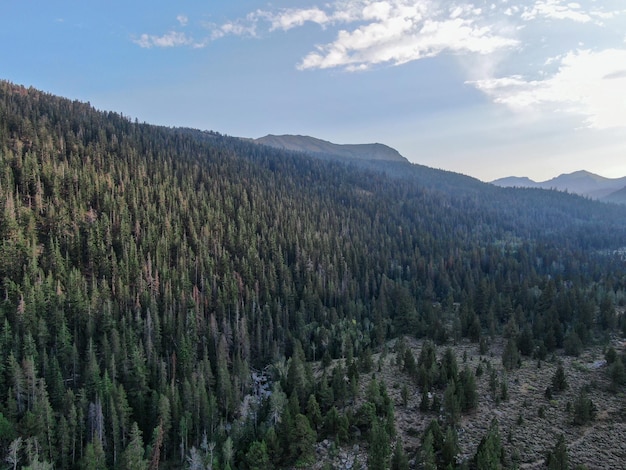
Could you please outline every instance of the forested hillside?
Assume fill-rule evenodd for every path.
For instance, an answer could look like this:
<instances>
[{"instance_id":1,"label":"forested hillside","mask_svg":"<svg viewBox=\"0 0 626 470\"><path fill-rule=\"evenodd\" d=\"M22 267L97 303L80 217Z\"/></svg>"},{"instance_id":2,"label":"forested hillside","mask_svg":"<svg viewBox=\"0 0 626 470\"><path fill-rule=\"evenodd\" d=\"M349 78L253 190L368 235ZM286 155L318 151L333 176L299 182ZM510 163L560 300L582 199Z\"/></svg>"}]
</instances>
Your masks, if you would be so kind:
<instances>
[{"instance_id":1,"label":"forested hillside","mask_svg":"<svg viewBox=\"0 0 626 470\"><path fill-rule=\"evenodd\" d=\"M305 157L214 133L141 124L113 112L98 112L89 105L0 81L0 450L12 467L53 468L198 468L211 462L214 469L287 467L309 461L316 440L350 441L349 428L356 425L368 436L393 435L393 416L383 386L371 393L373 409L359 415L348 406L360 371L371 369L368 358L400 333L444 345L465 338L485 343L509 328L516 352L545 356L570 342L583 346L607 339L610 332L626 326L614 307L625 303L626 264L618 249L626 243L626 208L556 192L497 188L451 174L415 166L415 175L398 178L385 172ZM470 377L446 370L430 357L428 368L442 367L444 374L421 383L422 389L443 391L449 379L462 383ZM266 393L252 377L251 370L267 370L272 394ZM324 372L314 377L311 363L323 359ZM245 398L254 391L267 399Z\"/></svg>"}]
</instances>

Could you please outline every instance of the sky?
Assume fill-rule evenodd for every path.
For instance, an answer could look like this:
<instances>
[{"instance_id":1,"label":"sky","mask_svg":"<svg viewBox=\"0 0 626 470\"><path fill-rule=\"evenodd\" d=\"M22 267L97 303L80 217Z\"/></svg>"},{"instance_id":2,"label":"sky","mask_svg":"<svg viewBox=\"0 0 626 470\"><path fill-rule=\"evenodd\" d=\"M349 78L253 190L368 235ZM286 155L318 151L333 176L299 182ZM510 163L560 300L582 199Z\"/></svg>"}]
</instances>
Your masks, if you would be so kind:
<instances>
[{"instance_id":1,"label":"sky","mask_svg":"<svg viewBox=\"0 0 626 470\"><path fill-rule=\"evenodd\" d=\"M383 0L277 0L273 1L229 0L37 1L20 2L4 1L0 18L0 79L90 103L99 110L116 111L142 122L217 131L226 135L257 138L271 133L308 135L341 144L381 142L395 148L412 162L465 174L487 181L506 176L526 176L538 181L583 169L611 178L626 176L626 2L622 0Z\"/></svg>"}]
</instances>

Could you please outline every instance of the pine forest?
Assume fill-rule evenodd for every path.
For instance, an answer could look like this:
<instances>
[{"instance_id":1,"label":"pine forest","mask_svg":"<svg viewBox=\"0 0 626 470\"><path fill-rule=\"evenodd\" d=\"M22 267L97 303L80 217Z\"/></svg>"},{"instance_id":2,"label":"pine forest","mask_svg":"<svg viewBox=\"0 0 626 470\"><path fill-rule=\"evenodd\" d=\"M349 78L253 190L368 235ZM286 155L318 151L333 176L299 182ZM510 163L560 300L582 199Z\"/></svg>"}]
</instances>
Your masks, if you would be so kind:
<instances>
[{"instance_id":1,"label":"pine forest","mask_svg":"<svg viewBox=\"0 0 626 470\"><path fill-rule=\"evenodd\" d=\"M461 175L408 164L365 164L305 156L213 132L155 126L9 82L0 82L0 455L5 469L250 469L312 468L427 469L566 468L603 467L580 459L571 434L609 422L617 429L626 430L623 397L626 374L619 339L626 335L626 208L556 191L498 188ZM519 373L547 374L518 416L482 419L480 433L469 439L470 422L479 421L483 408L497 409L518 398ZM569 406L564 433L550 433L536 453L526 455L518 433L545 415L561 416ZM596 373L580 370L589 351L602 365ZM604 421L600 396L617 405Z\"/></svg>"}]
</instances>

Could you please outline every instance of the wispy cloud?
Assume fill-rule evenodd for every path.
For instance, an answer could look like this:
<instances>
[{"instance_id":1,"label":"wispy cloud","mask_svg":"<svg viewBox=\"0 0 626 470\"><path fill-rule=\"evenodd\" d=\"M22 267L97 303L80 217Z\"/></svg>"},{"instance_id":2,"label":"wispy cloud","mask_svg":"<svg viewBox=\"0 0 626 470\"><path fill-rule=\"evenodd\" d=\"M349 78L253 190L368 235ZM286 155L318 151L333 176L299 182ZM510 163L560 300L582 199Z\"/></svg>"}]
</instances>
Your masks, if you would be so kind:
<instances>
[{"instance_id":1,"label":"wispy cloud","mask_svg":"<svg viewBox=\"0 0 626 470\"><path fill-rule=\"evenodd\" d=\"M318 8L312 8L310 9L287 9L275 15L265 15L271 20L271 31L279 29L286 31L295 27L301 26L307 22L316 23L320 25L324 25L332 21L332 18L328 16L326 12Z\"/></svg>"},{"instance_id":2,"label":"wispy cloud","mask_svg":"<svg viewBox=\"0 0 626 470\"><path fill-rule=\"evenodd\" d=\"M245 18L227 22L221 25L209 24L205 24L205 29L211 30L211 40L219 39L229 35L240 36L257 37L257 26L260 20L267 19L268 13L259 10L254 12L249 13Z\"/></svg>"},{"instance_id":3,"label":"wispy cloud","mask_svg":"<svg viewBox=\"0 0 626 470\"><path fill-rule=\"evenodd\" d=\"M170 31L160 36L154 35L142 34L140 37L133 40L136 44L143 48L161 47L162 48L184 46L194 45L196 44L193 39L182 32Z\"/></svg>"},{"instance_id":4,"label":"wispy cloud","mask_svg":"<svg viewBox=\"0 0 626 470\"><path fill-rule=\"evenodd\" d=\"M412 61L434 56L446 51L454 53L463 52L487 54L499 49L513 47L518 44L513 30L502 25L489 23L482 14L482 9L474 5L428 0L388 0L384 1L359 0L348 2L337 2L327 6L325 11L318 8L300 10L287 9L268 15L273 29L287 30L308 22L316 23L322 26L342 24L347 25L338 32L335 41L318 46L304 57L298 65L301 70L319 68L343 68L349 71L364 70L378 64L400 65Z\"/></svg>"},{"instance_id":5,"label":"wispy cloud","mask_svg":"<svg viewBox=\"0 0 626 470\"><path fill-rule=\"evenodd\" d=\"M582 50L572 51L557 60L559 64L557 72L542 80L531 80L519 75L475 81L474 85L497 102L519 111L538 110L558 110L584 116L589 127L599 129L626 127L626 60L626 49L607 49L600 51Z\"/></svg>"},{"instance_id":6,"label":"wispy cloud","mask_svg":"<svg viewBox=\"0 0 626 470\"><path fill-rule=\"evenodd\" d=\"M452 18L441 20L428 19L417 23L409 18L396 16L379 23L373 23L360 27L353 31L340 31L335 41L329 44L317 47L317 51L309 53L298 65L299 69L343 67L350 71L367 69L376 64L387 63L398 65L428 57L433 57L445 51L454 52L469 52L483 54L491 53L500 48L514 47L519 43L516 39L499 35L491 27L478 25L470 19Z\"/></svg>"},{"instance_id":7,"label":"wispy cloud","mask_svg":"<svg viewBox=\"0 0 626 470\"><path fill-rule=\"evenodd\" d=\"M481 91L491 100L515 110L530 110L544 112L559 110L583 116L587 126L598 128L626 126L626 105L621 97L626 86L624 72L626 60L623 35L616 40L622 19L626 16L622 0L531 0L330 0L318 6L251 11L246 16L219 24L203 24L203 29L193 31L200 40L177 30L190 27L186 15L177 16L178 26L162 36L143 34L135 41L140 47L201 47L227 36L262 38L279 31L288 32L307 24L319 26L327 42L308 44L296 68L302 70L337 68L350 72L366 70L385 65L394 66L446 54L458 57L464 67L467 83Z\"/></svg>"},{"instance_id":8,"label":"wispy cloud","mask_svg":"<svg viewBox=\"0 0 626 470\"><path fill-rule=\"evenodd\" d=\"M522 15L522 19L527 20L533 20L539 17L561 20L569 20L577 22L584 23L592 21L592 16L583 10L580 4L571 2L566 2L559 0L539 0L531 7L526 7Z\"/></svg>"}]
</instances>

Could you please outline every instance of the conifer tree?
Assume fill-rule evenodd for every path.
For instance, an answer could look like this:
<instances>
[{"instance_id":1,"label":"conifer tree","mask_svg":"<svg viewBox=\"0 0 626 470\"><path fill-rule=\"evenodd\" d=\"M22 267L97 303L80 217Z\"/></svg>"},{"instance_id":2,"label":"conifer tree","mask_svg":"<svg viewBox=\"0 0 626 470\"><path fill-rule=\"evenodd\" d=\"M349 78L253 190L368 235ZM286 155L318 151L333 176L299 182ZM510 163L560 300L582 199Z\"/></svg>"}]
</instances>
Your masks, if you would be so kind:
<instances>
[{"instance_id":1,"label":"conifer tree","mask_svg":"<svg viewBox=\"0 0 626 470\"><path fill-rule=\"evenodd\" d=\"M249 469L250 470L271 470L273 467L270 461L267 448L265 441L253 441L245 456L245 460Z\"/></svg>"},{"instance_id":2,"label":"conifer tree","mask_svg":"<svg viewBox=\"0 0 626 470\"><path fill-rule=\"evenodd\" d=\"M434 446L434 440L433 435L431 431L427 431L426 435L421 448L420 456L422 464L424 470L437 470L436 460L436 456Z\"/></svg>"},{"instance_id":3,"label":"conifer tree","mask_svg":"<svg viewBox=\"0 0 626 470\"><path fill-rule=\"evenodd\" d=\"M555 372L552 378L552 390L556 392L560 392L566 390L568 387L568 385L563 365L560 361Z\"/></svg>"},{"instance_id":4,"label":"conifer tree","mask_svg":"<svg viewBox=\"0 0 626 470\"><path fill-rule=\"evenodd\" d=\"M375 470L386 470L388 467L388 462L390 451L389 437L385 428L385 425L376 418L372 423L372 426L370 431L368 459L368 468Z\"/></svg>"},{"instance_id":5,"label":"conifer tree","mask_svg":"<svg viewBox=\"0 0 626 470\"><path fill-rule=\"evenodd\" d=\"M408 458L404 450L403 445L401 439L398 438L395 445L394 452L391 459L391 464L390 466L391 470L409 470L409 463Z\"/></svg>"},{"instance_id":6,"label":"conifer tree","mask_svg":"<svg viewBox=\"0 0 626 470\"><path fill-rule=\"evenodd\" d=\"M313 457L314 445L316 441L316 433L310 426L308 418L301 414L295 416L293 431L290 436L290 451L293 461L295 461L297 465L303 465L311 462Z\"/></svg>"},{"instance_id":7,"label":"conifer tree","mask_svg":"<svg viewBox=\"0 0 626 470\"><path fill-rule=\"evenodd\" d=\"M148 465L147 461L144 457L145 451L141 432L136 422L133 422L130 431L129 442L122 455L121 462L121 466L123 470L146 470Z\"/></svg>"},{"instance_id":8,"label":"conifer tree","mask_svg":"<svg viewBox=\"0 0 626 470\"><path fill-rule=\"evenodd\" d=\"M546 460L546 467L550 470L569 470L569 460L568 453L565 441L564 435L561 434L558 439L553 449L547 453Z\"/></svg>"},{"instance_id":9,"label":"conifer tree","mask_svg":"<svg viewBox=\"0 0 626 470\"><path fill-rule=\"evenodd\" d=\"M499 432L499 428L497 420L494 417L487 434L481 441L477 449L474 459L476 468L487 470L497 470L502 469L502 460L503 450L501 444Z\"/></svg>"}]
</instances>

